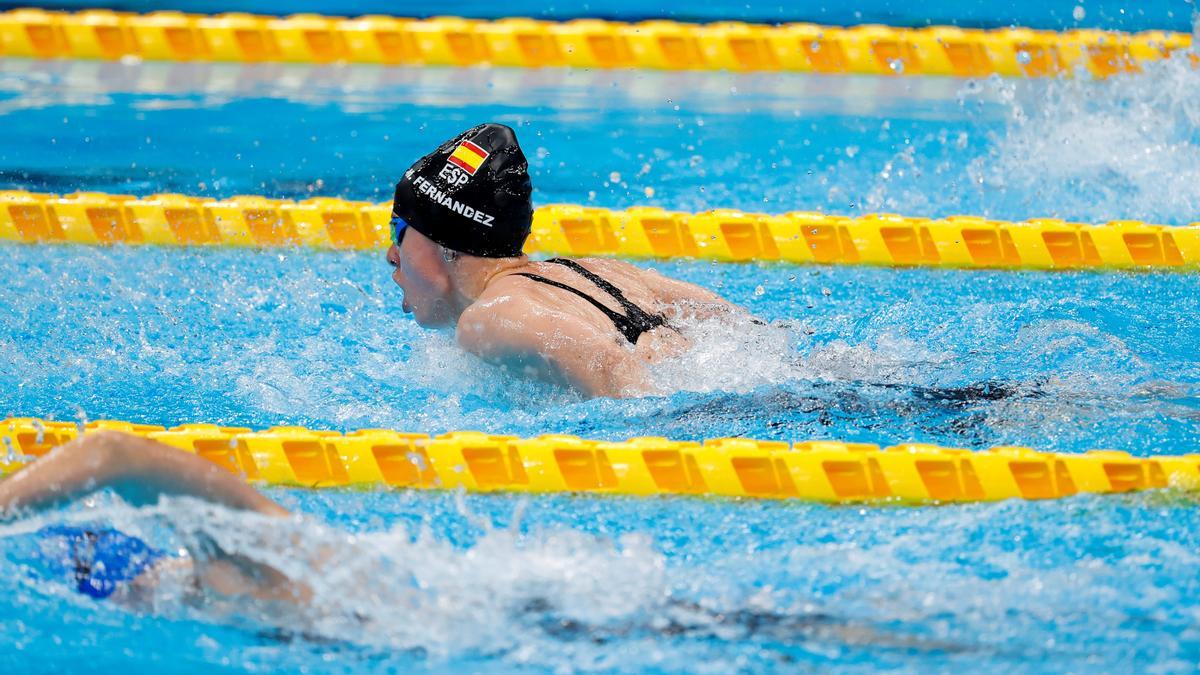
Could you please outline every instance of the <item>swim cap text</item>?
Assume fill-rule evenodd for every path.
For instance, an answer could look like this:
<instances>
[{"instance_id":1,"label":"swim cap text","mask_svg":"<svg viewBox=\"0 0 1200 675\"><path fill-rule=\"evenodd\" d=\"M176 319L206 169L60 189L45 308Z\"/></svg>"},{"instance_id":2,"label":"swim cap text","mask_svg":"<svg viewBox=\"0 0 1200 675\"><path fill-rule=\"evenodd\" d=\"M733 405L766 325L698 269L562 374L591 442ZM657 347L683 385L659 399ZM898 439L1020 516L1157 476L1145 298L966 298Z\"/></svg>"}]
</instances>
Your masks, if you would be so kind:
<instances>
[{"instance_id":1,"label":"swim cap text","mask_svg":"<svg viewBox=\"0 0 1200 675\"><path fill-rule=\"evenodd\" d=\"M417 176L412 180L416 191L423 194L436 203L456 213L490 228L494 221L494 217L470 206L460 202L445 193L435 185L422 176Z\"/></svg>"}]
</instances>

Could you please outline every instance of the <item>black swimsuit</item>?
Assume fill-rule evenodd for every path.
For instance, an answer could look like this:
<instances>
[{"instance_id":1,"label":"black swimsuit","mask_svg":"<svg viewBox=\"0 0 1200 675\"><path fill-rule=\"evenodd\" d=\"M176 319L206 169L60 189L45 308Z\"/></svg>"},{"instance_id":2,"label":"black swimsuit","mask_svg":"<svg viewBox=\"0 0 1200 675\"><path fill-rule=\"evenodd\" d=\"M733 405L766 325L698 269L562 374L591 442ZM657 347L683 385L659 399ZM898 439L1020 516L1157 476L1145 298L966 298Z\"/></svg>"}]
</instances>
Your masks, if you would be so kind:
<instances>
[{"instance_id":1,"label":"black swimsuit","mask_svg":"<svg viewBox=\"0 0 1200 675\"><path fill-rule=\"evenodd\" d=\"M626 313L621 314L611 309L584 292L563 283L532 273L516 273L519 275L570 292L587 301L607 316L626 339L632 344L636 344L638 339L642 334L660 327L670 327L663 315L649 313L628 300L620 289L572 260L563 258L556 258L545 261L564 266L576 272L615 299Z\"/></svg>"}]
</instances>

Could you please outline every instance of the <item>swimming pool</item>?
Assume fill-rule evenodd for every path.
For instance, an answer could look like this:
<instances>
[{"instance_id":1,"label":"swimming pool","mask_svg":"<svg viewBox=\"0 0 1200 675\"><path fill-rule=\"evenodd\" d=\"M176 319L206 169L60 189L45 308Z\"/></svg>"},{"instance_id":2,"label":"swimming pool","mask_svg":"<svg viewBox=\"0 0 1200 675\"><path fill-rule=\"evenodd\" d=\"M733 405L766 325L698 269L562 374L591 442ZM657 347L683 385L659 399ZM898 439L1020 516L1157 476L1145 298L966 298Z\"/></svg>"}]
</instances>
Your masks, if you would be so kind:
<instances>
[{"instance_id":1,"label":"swimming pool","mask_svg":"<svg viewBox=\"0 0 1200 675\"><path fill-rule=\"evenodd\" d=\"M1167 494L928 508L854 508L680 499L643 500L275 490L271 494L306 514L303 521L266 534L253 519L179 503L137 512L102 499L53 518L103 518L165 545L202 532L262 560L280 560L294 531L309 545L344 549L342 572L319 581L323 610L284 621L193 613L165 599L156 614L138 616L76 598L62 584L29 585L28 535L5 529L3 625L11 645L0 657L9 669L107 670L136 656L169 670L635 668L675 670L822 666L1079 670L1085 667L1183 669L1196 661L1196 510L1189 496ZM0 269L8 284L0 301L0 413L120 418L167 424L198 420L257 426L292 423L339 429L378 426L433 432L465 428L526 435L554 431L609 439L638 435L931 442L974 448L1013 442L1066 451L1115 446L1141 454L1189 451L1197 446L1197 280L1191 275L981 272L645 262L724 293L776 325L727 333L699 327L700 349L655 373L666 395L629 401L586 401L554 387L520 381L460 354L447 335L420 332L399 310L399 297L378 254L6 246ZM0 103L7 139L0 151L0 187L301 197L316 193L384 201L398 172L433 142L478 119L516 125L532 162L536 203L651 204L690 210L723 206L773 212L809 207L840 213L885 210L929 216L969 213L1016 219L1039 214L1091 221L1127 217L1182 225L1195 216L1199 165L1194 72L1167 63L1139 79L1027 83L728 75L0 62ZM921 392L990 380L1013 383L1017 394L1001 401L932 402ZM374 587L366 600L349 591Z\"/></svg>"}]
</instances>

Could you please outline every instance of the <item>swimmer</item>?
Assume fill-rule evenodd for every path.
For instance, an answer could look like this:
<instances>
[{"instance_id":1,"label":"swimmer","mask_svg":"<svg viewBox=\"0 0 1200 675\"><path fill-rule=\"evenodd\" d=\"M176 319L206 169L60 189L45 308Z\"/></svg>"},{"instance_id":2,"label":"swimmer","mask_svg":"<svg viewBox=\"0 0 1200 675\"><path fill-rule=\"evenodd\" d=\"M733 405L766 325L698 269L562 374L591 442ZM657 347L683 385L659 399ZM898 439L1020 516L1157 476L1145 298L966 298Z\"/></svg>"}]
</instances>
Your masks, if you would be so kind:
<instances>
[{"instance_id":1,"label":"swimmer","mask_svg":"<svg viewBox=\"0 0 1200 675\"><path fill-rule=\"evenodd\" d=\"M90 525L58 525L41 528L36 535L52 549L65 554L66 581L83 596L136 609L155 609L154 588L167 579L183 580L181 601L198 608L226 608L245 618L247 608L258 608L259 623L279 625L281 639L306 629L303 610L315 604L313 588L264 563L224 551L210 539L190 542L187 556L172 555L111 527ZM156 441L114 431L93 431L62 445L0 482L0 523L32 516L108 488L133 506L150 506L167 496L188 497L269 518L292 518L288 510L272 501L232 473L207 460ZM512 608L514 624L538 628L546 635L564 641L582 639L599 642L648 634L699 639L764 639L771 644L816 641L908 650L963 651L965 646L880 630L862 621L813 612L795 614L753 609L715 610L685 599L665 598L653 620L616 624L591 625L559 615L553 597L531 597L525 605ZM302 563L315 576L330 562L319 552ZM370 616L353 612L352 621L367 624ZM363 588L367 601L379 601L369 586Z\"/></svg>"},{"instance_id":2,"label":"swimmer","mask_svg":"<svg viewBox=\"0 0 1200 675\"><path fill-rule=\"evenodd\" d=\"M97 491L109 489L134 506L154 505L164 496L185 496L274 518L286 518L290 513L226 470L209 461L158 442L119 432L92 431L52 451L0 483L0 521L7 521L63 505ZM262 602L304 603L312 591L269 566L235 555L228 555L210 542L185 557L172 556L113 528L64 525L44 528L37 533L50 547L66 555L72 585L80 594L133 606L139 606L165 575L190 577L190 600L202 602L210 594Z\"/></svg>"},{"instance_id":3,"label":"swimmer","mask_svg":"<svg viewBox=\"0 0 1200 675\"><path fill-rule=\"evenodd\" d=\"M762 324L748 312L706 289L616 260L556 258L534 263L522 251L532 225L531 185L526 161L512 128L492 123L476 126L451 139L412 165L395 187L387 261L394 267L393 278L403 291L403 306L423 327L455 327L457 342L466 350L518 373L566 384L590 396L627 397L653 393L647 366L689 350L691 342L677 330L684 321L725 317ZM998 389L972 385L961 390L914 390L919 398L959 405L996 397Z\"/></svg>"},{"instance_id":4,"label":"swimmer","mask_svg":"<svg viewBox=\"0 0 1200 675\"><path fill-rule=\"evenodd\" d=\"M650 393L647 365L686 351L691 344L676 328L681 321L747 313L706 289L616 260L556 258L534 263L522 251L532 225L531 185L526 161L512 128L492 122L474 127L449 140L411 166L396 186L391 223L392 243L385 257L394 268L393 279L404 290L403 306L422 327L455 327L457 341L463 349L518 373L566 384L590 396L626 397Z\"/></svg>"}]
</instances>

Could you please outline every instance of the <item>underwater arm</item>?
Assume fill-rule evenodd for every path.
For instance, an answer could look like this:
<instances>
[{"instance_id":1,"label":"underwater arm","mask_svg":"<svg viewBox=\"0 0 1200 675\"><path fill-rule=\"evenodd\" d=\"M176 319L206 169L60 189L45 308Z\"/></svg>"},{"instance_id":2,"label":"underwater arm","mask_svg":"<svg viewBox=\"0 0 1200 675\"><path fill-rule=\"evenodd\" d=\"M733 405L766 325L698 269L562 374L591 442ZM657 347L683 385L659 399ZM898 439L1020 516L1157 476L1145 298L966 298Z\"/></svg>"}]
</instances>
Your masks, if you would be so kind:
<instances>
[{"instance_id":1,"label":"underwater arm","mask_svg":"<svg viewBox=\"0 0 1200 675\"><path fill-rule=\"evenodd\" d=\"M24 512L52 508L105 488L111 488L127 501L139 505L156 503L162 495L191 496L237 509L252 511L272 516L286 516L288 512L228 471L204 459L158 442L123 433L110 431L93 431L53 450L0 484L0 520L11 519Z\"/></svg>"}]
</instances>

